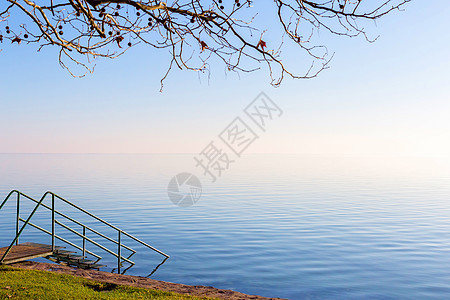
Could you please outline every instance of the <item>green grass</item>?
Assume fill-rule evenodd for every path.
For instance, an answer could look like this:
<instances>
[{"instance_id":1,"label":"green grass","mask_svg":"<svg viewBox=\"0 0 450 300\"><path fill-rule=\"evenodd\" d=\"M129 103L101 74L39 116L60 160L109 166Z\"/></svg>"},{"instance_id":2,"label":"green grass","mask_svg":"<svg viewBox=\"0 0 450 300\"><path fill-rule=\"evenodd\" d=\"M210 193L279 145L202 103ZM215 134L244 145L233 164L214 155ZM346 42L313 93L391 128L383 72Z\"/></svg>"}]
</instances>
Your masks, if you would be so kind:
<instances>
[{"instance_id":1,"label":"green grass","mask_svg":"<svg viewBox=\"0 0 450 300\"><path fill-rule=\"evenodd\" d=\"M70 275L36 270L27 270L5 266L0 266L0 299L94 299L165 299L188 300L213 299L211 298L202 298L174 293L119 285L108 283L103 283L83 278Z\"/></svg>"}]
</instances>

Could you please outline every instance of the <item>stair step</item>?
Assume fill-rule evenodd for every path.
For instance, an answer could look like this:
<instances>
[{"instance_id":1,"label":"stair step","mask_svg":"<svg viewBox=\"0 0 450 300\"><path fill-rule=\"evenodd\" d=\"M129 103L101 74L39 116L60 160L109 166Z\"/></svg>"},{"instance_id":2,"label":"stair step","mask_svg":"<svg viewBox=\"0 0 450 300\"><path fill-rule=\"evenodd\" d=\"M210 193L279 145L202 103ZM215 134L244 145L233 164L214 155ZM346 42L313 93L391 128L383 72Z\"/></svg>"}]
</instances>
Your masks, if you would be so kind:
<instances>
[{"instance_id":1,"label":"stair step","mask_svg":"<svg viewBox=\"0 0 450 300\"><path fill-rule=\"evenodd\" d=\"M69 254L68 257L70 259L74 259L78 260L80 259L84 259L84 256L75 254Z\"/></svg>"},{"instance_id":2,"label":"stair step","mask_svg":"<svg viewBox=\"0 0 450 300\"><path fill-rule=\"evenodd\" d=\"M80 268L87 269L98 269L104 267L106 267L106 265L98 264L94 261L86 260L87 259L80 260L58 259L54 256L50 256L46 258L52 261L57 262L58 262L62 261L67 264L76 266Z\"/></svg>"},{"instance_id":3,"label":"stair step","mask_svg":"<svg viewBox=\"0 0 450 300\"><path fill-rule=\"evenodd\" d=\"M52 257L58 260L67 261L69 262L76 261L84 259L84 257L80 255L75 255L71 254L65 255L61 255L53 254Z\"/></svg>"},{"instance_id":4,"label":"stair step","mask_svg":"<svg viewBox=\"0 0 450 300\"><path fill-rule=\"evenodd\" d=\"M80 259L82 260L77 260L77 263L82 264L86 264L88 265L97 263L96 262L96 261L85 259Z\"/></svg>"},{"instance_id":5,"label":"stair step","mask_svg":"<svg viewBox=\"0 0 450 300\"><path fill-rule=\"evenodd\" d=\"M106 265L98 264L92 264L88 266L90 267L89 268L96 269L103 268L101 267L106 267Z\"/></svg>"},{"instance_id":6,"label":"stair step","mask_svg":"<svg viewBox=\"0 0 450 300\"><path fill-rule=\"evenodd\" d=\"M54 251L56 255L61 255L72 254L76 253L75 251L61 250L56 250Z\"/></svg>"},{"instance_id":7,"label":"stair step","mask_svg":"<svg viewBox=\"0 0 450 300\"><path fill-rule=\"evenodd\" d=\"M81 255L69 253L66 254L54 254L54 256L61 257L61 258L74 259L80 259L85 258Z\"/></svg>"}]
</instances>

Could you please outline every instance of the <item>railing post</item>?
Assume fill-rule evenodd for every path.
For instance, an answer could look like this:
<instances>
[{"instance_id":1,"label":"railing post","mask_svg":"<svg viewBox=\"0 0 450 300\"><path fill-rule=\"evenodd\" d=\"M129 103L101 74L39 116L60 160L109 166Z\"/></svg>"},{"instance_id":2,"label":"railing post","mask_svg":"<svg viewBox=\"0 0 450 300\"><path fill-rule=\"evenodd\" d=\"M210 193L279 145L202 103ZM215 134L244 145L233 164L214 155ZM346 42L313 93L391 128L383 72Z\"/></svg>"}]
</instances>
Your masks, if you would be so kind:
<instances>
[{"instance_id":1,"label":"railing post","mask_svg":"<svg viewBox=\"0 0 450 300\"><path fill-rule=\"evenodd\" d=\"M120 274L121 260L121 232L119 229L118 234L118 274Z\"/></svg>"},{"instance_id":2,"label":"railing post","mask_svg":"<svg viewBox=\"0 0 450 300\"><path fill-rule=\"evenodd\" d=\"M56 250L55 249L55 196L56 195L52 194L52 251Z\"/></svg>"},{"instance_id":3,"label":"railing post","mask_svg":"<svg viewBox=\"0 0 450 300\"><path fill-rule=\"evenodd\" d=\"M82 253L83 257L85 257L86 247L86 226L83 225L83 242Z\"/></svg>"},{"instance_id":4,"label":"railing post","mask_svg":"<svg viewBox=\"0 0 450 300\"><path fill-rule=\"evenodd\" d=\"M19 229L19 220L20 216L19 218L20 208L20 194L18 191L17 196L17 205L16 222L16 236L18 235ZM15 244L18 245L19 241L18 237Z\"/></svg>"}]
</instances>

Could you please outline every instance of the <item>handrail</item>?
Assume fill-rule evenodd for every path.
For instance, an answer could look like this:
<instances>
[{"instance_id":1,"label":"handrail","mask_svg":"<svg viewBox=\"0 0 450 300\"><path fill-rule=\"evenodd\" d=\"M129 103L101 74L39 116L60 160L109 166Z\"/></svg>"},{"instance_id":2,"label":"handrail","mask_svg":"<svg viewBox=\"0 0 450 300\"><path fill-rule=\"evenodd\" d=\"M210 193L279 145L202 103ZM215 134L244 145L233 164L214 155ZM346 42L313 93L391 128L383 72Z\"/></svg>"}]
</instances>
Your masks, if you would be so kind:
<instances>
[{"instance_id":1,"label":"handrail","mask_svg":"<svg viewBox=\"0 0 450 300\"><path fill-rule=\"evenodd\" d=\"M83 227L84 227L94 233L117 244L118 244L116 241L106 236L84 224L55 210L55 213ZM19 191L13 190L8 196L5 200L0 207L0 210L6 202L13 192L17 192L17 193L36 203L38 203L38 201L23 193ZM66 200L58 196L51 192L46 192L43 196L44 199L47 195L51 195L63 200L66 202L71 203ZM121 246L134 253L136 253L137 252L133 249L127 246L122 244ZM45 207L53 212L52 208L41 202L41 206ZM98 219L100 218L95 217Z\"/></svg>"},{"instance_id":2,"label":"handrail","mask_svg":"<svg viewBox=\"0 0 450 300\"><path fill-rule=\"evenodd\" d=\"M70 245L79 250L83 250L82 248L63 238L57 235L54 237ZM33 227L41 231L50 235L52 234L52 233L45 229L37 225L30 222L28 224ZM103 258L102 257L90 251L85 249L84 251L89 254L99 259ZM25 220L21 218L19 218L20 221L25 222Z\"/></svg>"},{"instance_id":3,"label":"handrail","mask_svg":"<svg viewBox=\"0 0 450 300\"><path fill-rule=\"evenodd\" d=\"M76 205L65 199L57 195L52 192L48 191L43 195L50 194L54 196L64 202L99 221L117 231L118 231L139 243L169 258L170 256L159 250L138 239L130 234L105 221L89 212ZM70 218L66 216L61 213L58 212L60 215L69 219ZM36 201L36 200L29 197L31 201ZM44 205L42 206L46 206L46 208L50 209L50 207ZM72 219L71 221L77 222ZM85 225L80 224L80 225L85 226ZM86 228L88 228L87 225Z\"/></svg>"},{"instance_id":4,"label":"handrail","mask_svg":"<svg viewBox=\"0 0 450 300\"><path fill-rule=\"evenodd\" d=\"M70 221L75 223L83 227L84 227L94 233L114 243L118 244L118 242L107 236L99 232L80 222L55 210L55 213L69 220ZM126 249L135 253L137 252L133 249L125 245L122 245L122 247L126 248ZM52 208L42 203L41 206L50 210ZM29 199L36 202L36 200L31 198Z\"/></svg>"},{"instance_id":5,"label":"handrail","mask_svg":"<svg viewBox=\"0 0 450 300\"><path fill-rule=\"evenodd\" d=\"M5 252L0 260L0 264L3 263L4 260L11 250L11 249L13 245L18 239L18 238L23 231L26 226L29 222L31 218L37 210L37 209L41 204L45 198L45 194L44 194L29 216L20 230L16 235L15 237ZM0 210L2 206L3 208L4 203L0 206Z\"/></svg>"},{"instance_id":6,"label":"handrail","mask_svg":"<svg viewBox=\"0 0 450 300\"><path fill-rule=\"evenodd\" d=\"M120 273L120 268L123 260L130 263L130 267L135 264L135 263L128 259L137 252L121 242L121 235L124 235L148 248L154 250L169 259L169 255L151 246L128 233L107 222L67 200L49 191L43 194L40 200L38 201L27 195L17 190L12 190L0 205L0 211L13 194L17 192L17 205L16 228L16 236L1 259L0 263L2 263L7 255L10 251L14 243L18 244L19 237L26 225L32 226L52 236L52 251L55 247L55 238L56 238L82 251L84 256L85 252L94 256L100 261L101 257L85 249L85 242L86 240L114 256L118 258L118 273ZM56 210L55 209L55 198L77 209L85 214L106 225L118 232L118 241L115 240L64 214ZM52 211L52 230L51 232L31 223L30 220L40 205ZM55 234L55 223L83 238L83 246L82 248L70 242ZM29 217L25 220L19 217L20 199L20 195L36 203L37 204ZM118 245L117 254L86 236L86 229ZM83 235L68 226L55 219L55 213L81 226L83 230ZM44 199L50 194L52 198L52 203L51 207L43 203ZM132 252L127 258L121 255L121 248L124 248ZM19 220L25 223L19 231Z\"/></svg>"},{"instance_id":7,"label":"handrail","mask_svg":"<svg viewBox=\"0 0 450 300\"><path fill-rule=\"evenodd\" d=\"M77 232L66 225L58 221L56 221L56 223L68 230L77 235L84 238L93 244L105 251L118 258L121 256L116 254L115 253L103 246L91 239L87 237L83 237L83 235ZM122 258L122 259L134 265L135 263L123 257Z\"/></svg>"},{"instance_id":8,"label":"handrail","mask_svg":"<svg viewBox=\"0 0 450 300\"><path fill-rule=\"evenodd\" d=\"M169 258L169 255L168 255L161 251L155 248L136 238L130 234L105 221L98 217L92 214L76 205L61 197L51 192L46 192L51 194L68 204L88 215L118 231L132 239L153 250Z\"/></svg>"}]
</instances>

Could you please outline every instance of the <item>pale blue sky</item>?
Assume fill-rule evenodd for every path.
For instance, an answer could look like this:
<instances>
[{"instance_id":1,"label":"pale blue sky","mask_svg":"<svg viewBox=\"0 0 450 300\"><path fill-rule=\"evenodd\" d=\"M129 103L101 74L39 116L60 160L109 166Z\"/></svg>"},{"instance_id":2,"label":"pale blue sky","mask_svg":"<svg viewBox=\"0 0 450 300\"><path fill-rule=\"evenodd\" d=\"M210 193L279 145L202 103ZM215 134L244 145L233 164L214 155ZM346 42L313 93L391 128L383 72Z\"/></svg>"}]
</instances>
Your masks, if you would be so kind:
<instances>
[{"instance_id":1,"label":"pale blue sky","mask_svg":"<svg viewBox=\"0 0 450 300\"><path fill-rule=\"evenodd\" d=\"M192 72L175 70L166 81L163 94L159 92L159 81L167 66L165 53L137 47L118 59L98 61L95 72L82 79L74 79L58 65L56 52L48 48L37 54L32 46L2 44L0 55L0 153L7 153L188 153L199 152L255 97L263 91L284 109L284 116L272 123L268 131L248 149L249 153L283 153L369 155L417 155L450 156L450 78L449 73L450 33L450 3L444 0L434 1L414 1L407 6L405 11L394 13L378 22L369 32L382 35L376 43L370 44L361 39L336 38L323 34L323 41L335 55L330 68L313 80L287 80L277 89L270 86L267 72L225 76L222 66L212 71L211 80ZM292 68L304 68L307 62L299 60Z\"/></svg>"}]
</instances>

